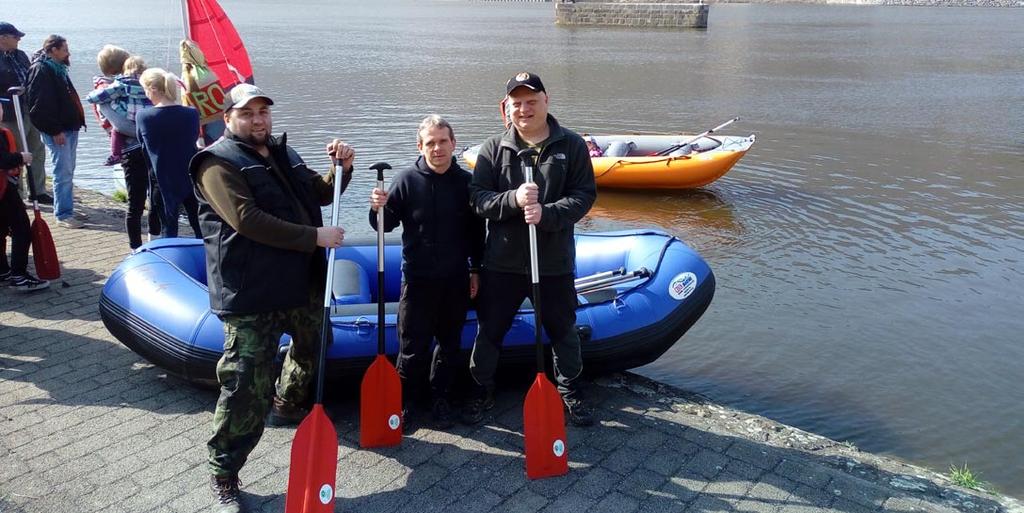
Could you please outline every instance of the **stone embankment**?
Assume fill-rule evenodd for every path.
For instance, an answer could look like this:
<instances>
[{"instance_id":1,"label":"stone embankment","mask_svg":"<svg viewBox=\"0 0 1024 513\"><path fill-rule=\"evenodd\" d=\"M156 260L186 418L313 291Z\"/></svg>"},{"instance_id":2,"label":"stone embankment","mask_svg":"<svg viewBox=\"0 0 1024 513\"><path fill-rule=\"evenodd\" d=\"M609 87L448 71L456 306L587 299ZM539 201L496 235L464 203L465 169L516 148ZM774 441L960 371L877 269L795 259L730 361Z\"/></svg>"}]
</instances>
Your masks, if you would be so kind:
<instances>
[{"instance_id":1,"label":"stone embankment","mask_svg":"<svg viewBox=\"0 0 1024 513\"><path fill-rule=\"evenodd\" d=\"M892 6L944 7L1024 7L1024 0L704 0L709 4L722 3L748 3L771 4L805 4L838 5Z\"/></svg>"},{"instance_id":2,"label":"stone embankment","mask_svg":"<svg viewBox=\"0 0 1024 513\"><path fill-rule=\"evenodd\" d=\"M612 1L594 0L559 1L555 5L556 24L565 25L586 25L632 27L677 28L707 28L709 5L695 2L682 2L666 0L616 0Z\"/></svg>"},{"instance_id":3,"label":"stone embankment","mask_svg":"<svg viewBox=\"0 0 1024 513\"><path fill-rule=\"evenodd\" d=\"M358 392L338 385L328 390L328 403L339 437L336 511L407 513L440 512L789 512L812 513L917 512L1024 513L1024 507L1015 499L959 488L935 472L858 451L853 447L711 402L704 398L627 373L601 377L591 389L599 426L568 429L570 472L563 477L531 481L524 476L521 404L528 384L507 384L498 395L496 406L481 424L440 431L415 418L400 447L364 451L358 445ZM94 193L77 191L77 206L89 216L84 229L70 230L52 226L67 286L56 284L48 290L22 294L0 286L0 513L78 513L205 512L211 509L205 449L217 392L197 389L156 368L115 340L99 320L97 304L104 282L128 252L122 206ZM283 512L294 429L270 428L242 471L243 501L254 512Z\"/></svg>"}]
</instances>

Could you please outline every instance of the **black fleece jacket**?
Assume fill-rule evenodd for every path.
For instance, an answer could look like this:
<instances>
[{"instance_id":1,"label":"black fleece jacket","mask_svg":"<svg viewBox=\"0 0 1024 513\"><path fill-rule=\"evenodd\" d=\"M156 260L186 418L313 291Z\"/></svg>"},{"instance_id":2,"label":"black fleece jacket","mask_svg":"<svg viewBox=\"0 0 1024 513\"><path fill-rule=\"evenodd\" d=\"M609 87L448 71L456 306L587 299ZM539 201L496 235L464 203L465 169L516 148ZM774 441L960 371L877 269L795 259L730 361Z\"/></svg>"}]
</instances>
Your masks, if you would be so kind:
<instances>
[{"instance_id":1,"label":"black fleece jacket","mask_svg":"<svg viewBox=\"0 0 1024 513\"><path fill-rule=\"evenodd\" d=\"M448 170L442 174L432 172L422 155L415 164L398 172L392 180L387 203L384 207L384 231L389 232L402 224L403 257L402 270L405 275L422 278L445 278L459 275L479 266L483 251L484 221L470 210L469 187L472 175L458 165L454 158ZM370 226L377 230L377 213L370 208L369 218Z\"/></svg>"},{"instance_id":2,"label":"black fleece jacket","mask_svg":"<svg viewBox=\"0 0 1024 513\"><path fill-rule=\"evenodd\" d=\"M596 199L596 188L592 164L586 144L579 135L560 126L553 116L548 115L550 134L539 155L534 178L539 188L539 201L542 205L542 214L537 230L539 271L541 275L562 275L575 273L575 252L574 225L584 217ZM487 235L484 268L501 272L526 274L530 272L528 231L523 212L516 202L515 191L525 180L521 163L517 155L520 149L514 126L510 127L503 135L493 137L484 142L478 154L471 187L471 202L476 213L487 219Z\"/></svg>"}]
</instances>

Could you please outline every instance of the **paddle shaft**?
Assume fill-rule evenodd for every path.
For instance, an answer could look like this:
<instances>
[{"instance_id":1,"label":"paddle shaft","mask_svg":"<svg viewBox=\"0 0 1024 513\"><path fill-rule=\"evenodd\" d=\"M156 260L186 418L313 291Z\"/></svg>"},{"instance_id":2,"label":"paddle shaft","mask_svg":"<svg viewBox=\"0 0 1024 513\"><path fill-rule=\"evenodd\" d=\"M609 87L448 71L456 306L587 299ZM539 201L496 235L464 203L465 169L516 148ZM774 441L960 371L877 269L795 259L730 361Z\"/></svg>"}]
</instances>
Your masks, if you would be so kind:
<instances>
[{"instance_id":1,"label":"paddle shaft","mask_svg":"<svg viewBox=\"0 0 1024 513\"><path fill-rule=\"evenodd\" d=\"M686 141L682 143L674 145L665 150L658 152L657 155L666 155L671 152L688 145L706 136L716 132L740 119L738 116L725 122Z\"/></svg>"},{"instance_id":2,"label":"paddle shaft","mask_svg":"<svg viewBox=\"0 0 1024 513\"><path fill-rule=\"evenodd\" d=\"M384 270L384 207L382 206L377 209L377 255L378 267L377 271L378 285L378 340L377 355L384 354L385 350L385 313L384 290L385 285ZM384 167L377 167L377 188L384 191Z\"/></svg>"},{"instance_id":3,"label":"paddle shaft","mask_svg":"<svg viewBox=\"0 0 1024 513\"><path fill-rule=\"evenodd\" d=\"M539 278L539 268L538 255L537 232L535 224L528 224L532 293L535 321L535 342L537 370L539 374L544 371L544 358L542 341L541 304ZM533 160L537 155L536 150L529 149L519 152L524 171L526 183L533 183L534 164Z\"/></svg>"},{"instance_id":4,"label":"paddle shaft","mask_svg":"<svg viewBox=\"0 0 1024 513\"><path fill-rule=\"evenodd\" d=\"M324 295L324 307L321 331L321 342L318 354L315 398L316 405L322 403L323 388L325 375L325 364L327 349L328 334L331 329L330 312L336 252L336 248L332 247L328 250L327 264L327 274ZM334 161L335 168L331 226L337 226L340 208L341 185L343 181L340 175L344 172L344 169L336 169L340 162Z\"/></svg>"},{"instance_id":5,"label":"paddle shaft","mask_svg":"<svg viewBox=\"0 0 1024 513\"><path fill-rule=\"evenodd\" d=\"M10 94L15 113L16 121L18 127L19 137L24 151L28 151L27 139L24 127L23 117L20 105L20 97L24 92L24 87L10 87L7 92ZM36 193L33 179L31 166L26 165L27 180L34 210L38 212L38 203L36 199Z\"/></svg>"}]
</instances>

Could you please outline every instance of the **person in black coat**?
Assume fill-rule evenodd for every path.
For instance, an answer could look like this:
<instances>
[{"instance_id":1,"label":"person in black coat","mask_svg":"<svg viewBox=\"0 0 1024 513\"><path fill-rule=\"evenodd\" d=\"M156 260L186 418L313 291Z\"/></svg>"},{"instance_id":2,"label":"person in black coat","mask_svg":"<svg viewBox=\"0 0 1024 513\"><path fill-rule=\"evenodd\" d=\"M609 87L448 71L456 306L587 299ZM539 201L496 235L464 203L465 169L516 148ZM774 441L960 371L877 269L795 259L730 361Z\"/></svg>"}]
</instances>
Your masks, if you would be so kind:
<instances>
[{"instance_id":1,"label":"person in black coat","mask_svg":"<svg viewBox=\"0 0 1024 513\"><path fill-rule=\"evenodd\" d=\"M0 128L0 284L8 285L18 291L29 291L45 289L50 285L47 280L40 280L28 273L27 268L29 247L31 243L31 234L29 221L25 211L25 206L17 190L17 177L20 167L33 162L31 153L18 153L13 146L13 135L9 130ZM12 242L11 259L8 263L6 252L6 238L8 231L11 235ZM2 102L0 104L0 117L4 111Z\"/></svg>"},{"instance_id":2,"label":"person in black coat","mask_svg":"<svg viewBox=\"0 0 1024 513\"><path fill-rule=\"evenodd\" d=\"M571 423L580 427L594 424L592 409L583 398L581 341L575 327L577 300L574 284L575 258L574 227L587 213L596 199L596 188L591 160L585 142L578 134L562 127L548 111L549 97L538 75L522 72L507 80L505 104L510 123L506 131L485 141L478 154L471 187L471 203L476 213L487 220L487 237L477 310L478 331L470 361L470 371L478 386L475 398L468 402L463 412L463 422L474 424L483 419L484 411L493 407L494 378L504 339L522 302L531 292L530 256L527 225L535 225L538 254L540 307L543 327L551 342L556 381ZM526 183L518 152L527 148L537 150L535 183Z\"/></svg>"},{"instance_id":3,"label":"person in black coat","mask_svg":"<svg viewBox=\"0 0 1024 513\"><path fill-rule=\"evenodd\" d=\"M8 22L0 22L0 101L12 98L8 91L11 87L25 87L27 83L30 61L26 53L18 49L18 44L25 34ZM25 136L29 148L20 150L31 152L33 156L30 173L36 195L34 199L44 204L52 204L53 198L45 191L45 149L38 130L30 123L25 123ZM11 131L17 142L21 140L20 130L13 107L8 102L8 108L0 119L0 126ZM24 172L19 178L21 194L24 197L31 192L22 176ZM20 98L23 113L28 111L24 94Z\"/></svg>"},{"instance_id":4,"label":"person in black coat","mask_svg":"<svg viewBox=\"0 0 1024 513\"><path fill-rule=\"evenodd\" d=\"M27 100L30 120L42 134L42 138L52 155L54 191L54 212L58 225L67 228L79 228L84 225L74 217L73 183L79 131L85 124L84 109L68 74L70 63L70 49L66 39L58 35L51 35L45 41L42 48L36 55L28 75Z\"/></svg>"},{"instance_id":5,"label":"person in black coat","mask_svg":"<svg viewBox=\"0 0 1024 513\"><path fill-rule=\"evenodd\" d=\"M403 229L403 279L398 318L400 349L396 367L403 384L404 418L421 396L419 388L427 382L428 369L433 402L432 414L437 427L444 429L452 426L451 390L459 360L461 336L470 302L476 295L479 284L478 268L483 252L484 224L470 209L469 186L473 175L460 167L453 157L456 141L451 125L437 114L422 119L417 132L417 146L420 156L414 164L396 174L387 193L377 187L371 192L369 220L373 229L389 231L401 225ZM384 226L378 226L377 213L383 207ZM431 351L435 338L438 344Z\"/></svg>"}]
</instances>

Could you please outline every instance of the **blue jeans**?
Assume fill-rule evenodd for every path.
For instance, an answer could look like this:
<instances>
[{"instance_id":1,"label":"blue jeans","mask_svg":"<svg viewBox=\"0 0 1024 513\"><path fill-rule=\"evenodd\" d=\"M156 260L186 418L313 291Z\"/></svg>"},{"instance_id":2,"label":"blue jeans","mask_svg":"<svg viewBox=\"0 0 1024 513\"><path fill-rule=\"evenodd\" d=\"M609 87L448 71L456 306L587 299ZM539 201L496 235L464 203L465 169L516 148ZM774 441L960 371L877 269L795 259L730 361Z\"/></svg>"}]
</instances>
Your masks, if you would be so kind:
<instances>
[{"instance_id":1,"label":"blue jeans","mask_svg":"<svg viewBox=\"0 0 1024 513\"><path fill-rule=\"evenodd\" d=\"M54 199L54 209L55 217L59 220L66 220L72 217L74 211L73 206L73 180L76 163L76 156L79 133L76 129L75 131L64 131L65 144L57 146L53 136L45 133L41 134L44 143L51 152Z\"/></svg>"}]
</instances>

